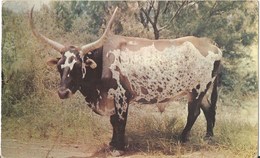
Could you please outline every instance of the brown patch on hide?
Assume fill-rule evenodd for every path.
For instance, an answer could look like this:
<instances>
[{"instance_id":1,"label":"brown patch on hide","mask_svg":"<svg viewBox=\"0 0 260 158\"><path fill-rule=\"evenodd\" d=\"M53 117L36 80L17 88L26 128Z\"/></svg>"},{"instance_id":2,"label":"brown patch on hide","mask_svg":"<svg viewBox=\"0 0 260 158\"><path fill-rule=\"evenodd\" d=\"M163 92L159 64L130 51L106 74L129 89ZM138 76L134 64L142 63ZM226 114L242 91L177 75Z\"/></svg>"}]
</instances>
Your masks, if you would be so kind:
<instances>
[{"instance_id":1,"label":"brown patch on hide","mask_svg":"<svg viewBox=\"0 0 260 158\"><path fill-rule=\"evenodd\" d=\"M148 90L146 88L142 87L141 88L141 92L146 95L148 94Z\"/></svg>"},{"instance_id":2,"label":"brown patch on hide","mask_svg":"<svg viewBox=\"0 0 260 158\"><path fill-rule=\"evenodd\" d=\"M162 92L163 90L163 88L159 87L157 89L158 92Z\"/></svg>"}]
</instances>

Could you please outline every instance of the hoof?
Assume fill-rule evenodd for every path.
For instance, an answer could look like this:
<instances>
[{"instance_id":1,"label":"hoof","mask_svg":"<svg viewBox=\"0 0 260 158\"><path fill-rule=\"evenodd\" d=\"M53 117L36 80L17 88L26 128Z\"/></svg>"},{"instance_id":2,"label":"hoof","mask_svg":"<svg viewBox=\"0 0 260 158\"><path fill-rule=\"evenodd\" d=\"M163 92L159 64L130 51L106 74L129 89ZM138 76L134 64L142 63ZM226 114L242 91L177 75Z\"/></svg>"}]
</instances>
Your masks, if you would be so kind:
<instances>
[{"instance_id":1,"label":"hoof","mask_svg":"<svg viewBox=\"0 0 260 158\"><path fill-rule=\"evenodd\" d=\"M214 144L215 142L214 137L209 135L206 135L203 139L206 143L210 144Z\"/></svg>"},{"instance_id":2,"label":"hoof","mask_svg":"<svg viewBox=\"0 0 260 158\"><path fill-rule=\"evenodd\" d=\"M188 131L189 132L185 132L183 131L180 137L181 137L180 141L181 143L185 143L189 141L190 132Z\"/></svg>"},{"instance_id":3,"label":"hoof","mask_svg":"<svg viewBox=\"0 0 260 158\"><path fill-rule=\"evenodd\" d=\"M188 136L181 136L180 141L181 143L185 143L189 141L189 140Z\"/></svg>"},{"instance_id":4,"label":"hoof","mask_svg":"<svg viewBox=\"0 0 260 158\"><path fill-rule=\"evenodd\" d=\"M211 136L206 135L203 139L205 141L212 140L213 137Z\"/></svg>"},{"instance_id":5,"label":"hoof","mask_svg":"<svg viewBox=\"0 0 260 158\"><path fill-rule=\"evenodd\" d=\"M118 157L124 155L125 151L121 150L114 150L110 151L111 156L116 157Z\"/></svg>"},{"instance_id":6,"label":"hoof","mask_svg":"<svg viewBox=\"0 0 260 158\"><path fill-rule=\"evenodd\" d=\"M212 140L213 136L213 133L206 133L205 138L204 136L204 140Z\"/></svg>"},{"instance_id":7,"label":"hoof","mask_svg":"<svg viewBox=\"0 0 260 158\"><path fill-rule=\"evenodd\" d=\"M184 144L188 142L190 140L188 139L180 139L180 143Z\"/></svg>"},{"instance_id":8,"label":"hoof","mask_svg":"<svg viewBox=\"0 0 260 158\"><path fill-rule=\"evenodd\" d=\"M109 143L109 145L106 150L108 154L109 153L112 157L118 157L124 155L125 151L123 150L117 149L114 145L113 143Z\"/></svg>"}]
</instances>

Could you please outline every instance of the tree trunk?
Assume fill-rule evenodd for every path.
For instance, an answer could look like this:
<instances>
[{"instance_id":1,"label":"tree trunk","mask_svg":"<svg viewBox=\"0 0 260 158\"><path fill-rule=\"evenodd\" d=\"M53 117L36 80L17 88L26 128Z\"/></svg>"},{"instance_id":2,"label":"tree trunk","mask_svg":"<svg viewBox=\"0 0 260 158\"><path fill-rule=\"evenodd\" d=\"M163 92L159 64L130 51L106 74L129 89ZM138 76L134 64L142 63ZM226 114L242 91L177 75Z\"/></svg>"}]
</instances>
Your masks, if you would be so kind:
<instances>
[{"instance_id":1,"label":"tree trunk","mask_svg":"<svg viewBox=\"0 0 260 158\"><path fill-rule=\"evenodd\" d=\"M154 35L155 40L158 40L160 36L159 31L156 25L154 27L153 25Z\"/></svg>"}]
</instances>

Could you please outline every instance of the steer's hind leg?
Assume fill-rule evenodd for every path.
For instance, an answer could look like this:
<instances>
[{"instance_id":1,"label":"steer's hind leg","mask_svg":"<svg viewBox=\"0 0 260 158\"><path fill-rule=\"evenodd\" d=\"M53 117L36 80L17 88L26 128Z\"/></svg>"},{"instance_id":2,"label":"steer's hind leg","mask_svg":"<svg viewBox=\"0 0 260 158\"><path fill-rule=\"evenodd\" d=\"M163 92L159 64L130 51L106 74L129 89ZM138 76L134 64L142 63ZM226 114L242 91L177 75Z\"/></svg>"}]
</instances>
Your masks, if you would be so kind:
<instances>
[{"instance_id":1,"label":"steer's hind leg","mask_svg":"<svg viewBox=\"0 0 260 158\"><path fill-rule=\"evenodd\" d=\"M201 109L202 109L206 119L207 123L207 127L206 134L205 138L208 138L213 136L214 134L213 135L213 130L215 123L216 106L216 104L211 103L207 98L207 96L205 96L205 99L204 97L201 105Z\"/></svg>"},{"instance_id":2,"label":"steer's hind leg","mask_svg":"<svg viewBox=\"0 0 260 158\"><path fill-rule=\"evenodd\" d=\"M188 136L192 127L200 113L200 104L203 97L205 93L201 93L198 97L198 94L194 88L190 94L188 104L188 113L187 122L185 127L181 135L181 140L182 142L186 142L188 140Z\"/></svg>"},{"instance_id":3,"label":"steer's hind leg","mask_svg":"<svg viewBox=\"0 0 260 158\"><path fill-rule=\"evenodd\" d=\"M208 92L203 99L201 105L201 107L204 113L207 123L207 130L205 138L208 138L213 136L213 129L215 125L216 106L218 96L217 89L217 85L216 80L212 86L208 91Z\"/></svg>"}]
</instances>

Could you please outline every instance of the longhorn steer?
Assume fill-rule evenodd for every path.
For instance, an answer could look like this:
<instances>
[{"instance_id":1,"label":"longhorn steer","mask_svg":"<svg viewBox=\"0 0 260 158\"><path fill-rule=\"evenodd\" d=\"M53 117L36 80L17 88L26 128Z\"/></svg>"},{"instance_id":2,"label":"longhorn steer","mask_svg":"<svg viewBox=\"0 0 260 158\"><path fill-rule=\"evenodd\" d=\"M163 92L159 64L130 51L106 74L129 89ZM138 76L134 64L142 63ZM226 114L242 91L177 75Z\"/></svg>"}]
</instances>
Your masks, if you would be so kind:
<instances>
[{"instance_id":1,"label":"longhorn steer","mask_svg":"<svg viewBox=\"0 0 260 158\"><path fill-rule=\"evenodd\" d=\"M127 118L128 108L130 101L135 101L149 103L159 103L174 99L184 95L188 95L188 114L187 123L181 135L181 141L187 141L189 133L195 121L200 113L200 107L205 115L207 123L206 137L213 136L213 129L215 122L215 113L217 98L217 87L220 62L222 55L221 51L206 38L199 38L191 36L175 39L154 40L132 37L127 37L115 35L107 35L112 24L117 8L114 12L103 35L99 40L81 47L71 46L65 46L46 37L38 32L34 27L32 17L33 7L30 14L30 25L34 35L43 42L47 43L61 54L61 58L49 60L48 64L56 64L61 77L60 86L58 90L59 97L62 99L68 98L78 90L81 92L89 106L97 113L101 115L110 115L110 121L113 127L113 136L110 145L117 150L124 150L125 146L124 137Z\"/></svg>"}]
</instances>

